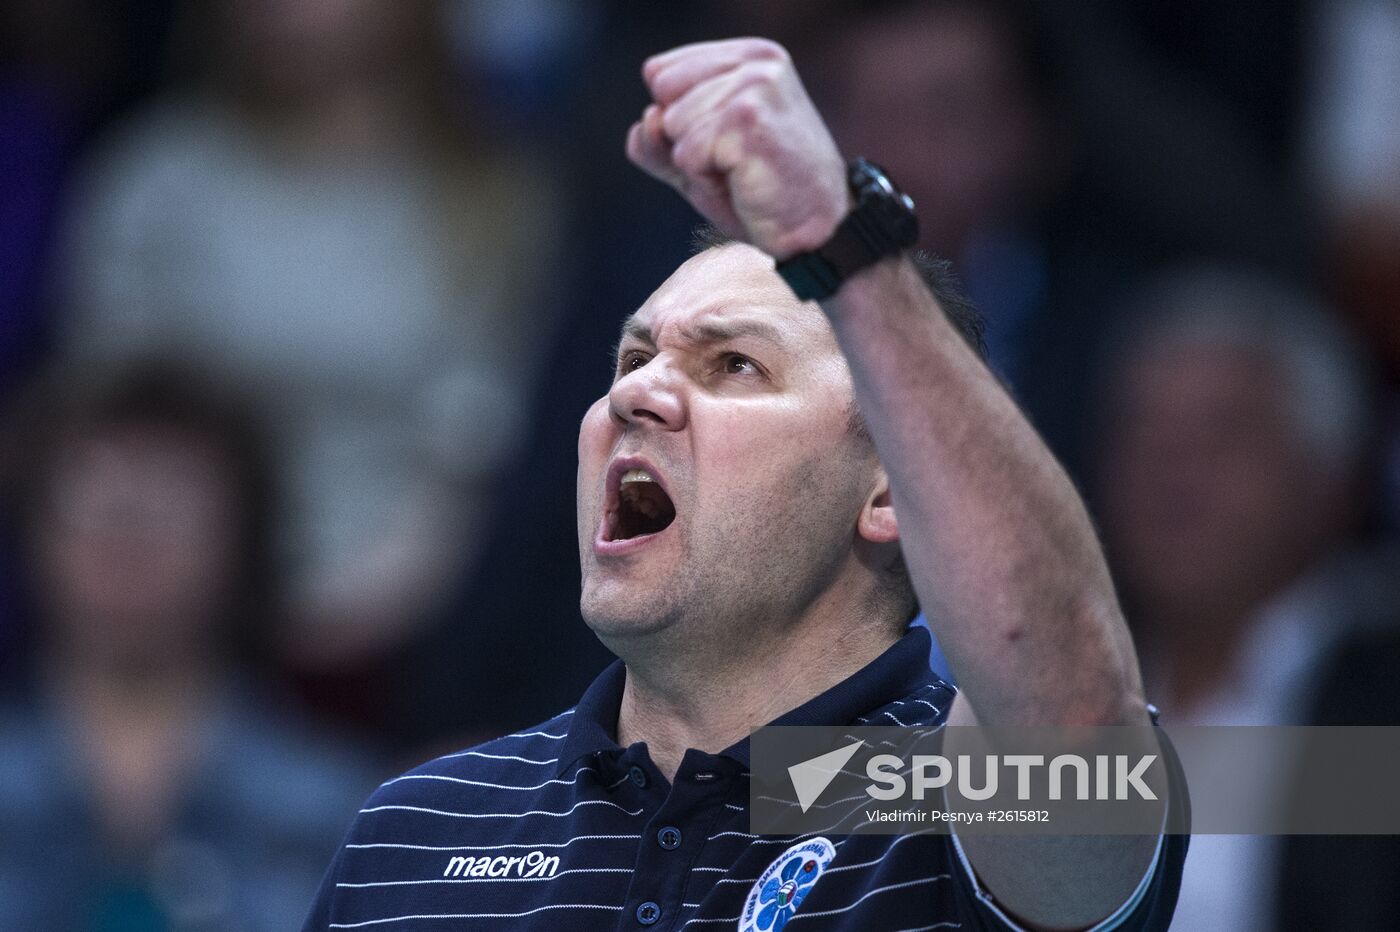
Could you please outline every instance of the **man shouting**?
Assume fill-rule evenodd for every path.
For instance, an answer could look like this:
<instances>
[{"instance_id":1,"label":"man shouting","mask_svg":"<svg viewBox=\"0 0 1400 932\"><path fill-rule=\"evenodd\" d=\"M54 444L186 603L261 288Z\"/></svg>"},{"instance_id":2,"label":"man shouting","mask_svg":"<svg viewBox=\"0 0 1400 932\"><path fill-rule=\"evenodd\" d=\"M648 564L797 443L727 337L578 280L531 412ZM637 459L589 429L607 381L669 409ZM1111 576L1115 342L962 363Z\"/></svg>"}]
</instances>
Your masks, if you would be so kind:
<instances>
[{"instance_id":1,"label":"man shouting","mask_svg":"<svg viewBox=\"0 0 1400 932\"><path fill-rule=\"evenodd\" d=\"M873 164L844 161L782 48L760 39L690 44L647 60L642 74L653 99L626 139L629 158L683 195L723 236L680 267L623 325L612 388L586 412L579 432L578 511L583 617L618 658L572 710L523 732L431 762L380 787L366 804L330 869L307 929L779 929L1166 928L1186 848L1179 835L1065 838L914 836L764 837L748 832L748 735L765 724L1147 725L1135 652L1090 523L1071 483L958 329L953 299L933 267L906 254L917 234L911 206ZM928 634L908 624L921 604L963 689L959 693L928 671Z\"/></svg>"}]
</instances>

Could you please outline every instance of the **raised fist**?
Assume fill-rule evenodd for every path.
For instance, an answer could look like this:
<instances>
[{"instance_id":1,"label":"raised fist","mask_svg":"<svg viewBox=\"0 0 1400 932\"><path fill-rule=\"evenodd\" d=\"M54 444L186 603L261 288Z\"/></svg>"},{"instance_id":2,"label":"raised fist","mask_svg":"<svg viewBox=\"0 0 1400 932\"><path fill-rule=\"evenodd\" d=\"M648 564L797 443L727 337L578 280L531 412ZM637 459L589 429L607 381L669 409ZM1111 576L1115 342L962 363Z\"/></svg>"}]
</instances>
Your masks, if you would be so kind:
<instances>
[{"instance_id":1,"label":"raised fist","mask_svg":"<svg viewBox=\"0 0 1400 932\"><path fill-rule=\"evenodd\" d=\"M785 49L769 40L746 38L687 45L647 59L642 74L654 101L628 132L627 153L638 166L679 190L702 215L726 234L748 242L779 259L819 247L827 241L850 207L844 162L826 126L805 91Z\"/></svg>"}]
</instances>

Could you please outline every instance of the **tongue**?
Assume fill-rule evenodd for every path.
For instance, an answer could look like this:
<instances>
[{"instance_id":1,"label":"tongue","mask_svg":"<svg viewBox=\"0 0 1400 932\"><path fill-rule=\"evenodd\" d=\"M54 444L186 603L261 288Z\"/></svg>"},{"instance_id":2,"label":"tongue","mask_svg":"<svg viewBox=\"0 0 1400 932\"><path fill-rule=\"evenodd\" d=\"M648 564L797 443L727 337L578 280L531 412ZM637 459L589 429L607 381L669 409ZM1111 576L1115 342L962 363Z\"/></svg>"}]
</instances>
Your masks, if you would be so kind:
<instances>
[{"instance_id":1,"label":"tongue","mask_svg":"<svg viewBox=\"0 0 1400 932\"><path fill-rule=\"evenodd\" d=\"M631 482L622 486L619 499L617 539L627 539L664 530L675 518L675 509L668 496L658 484L651 482Z\"/></svg>"}]
</instances>

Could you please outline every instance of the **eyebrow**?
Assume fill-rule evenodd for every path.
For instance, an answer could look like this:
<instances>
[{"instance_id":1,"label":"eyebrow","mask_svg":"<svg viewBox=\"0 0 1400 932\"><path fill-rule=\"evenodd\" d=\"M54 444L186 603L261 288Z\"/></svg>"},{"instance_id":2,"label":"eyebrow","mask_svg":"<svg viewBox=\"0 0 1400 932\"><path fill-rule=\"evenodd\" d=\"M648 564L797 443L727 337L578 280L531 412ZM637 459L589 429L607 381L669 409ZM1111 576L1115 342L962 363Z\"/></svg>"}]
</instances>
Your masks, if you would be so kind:
<instances>
[{"instance_id":1,"label":"eyebrow","mask_svg":"<svg viewBox=\"0 0 1400 932\"><path fill-rule=\"evenodd\" d=\"M742 318L735 320L704 322L685 329L682 334L688 340L702 344L721 343L743 337L754 337L781 345L784 341L778 328L765 320L754 318ZM631 338L648 345L655 345L651 329L644 323L630 316L624 323L622 330L623 339Z\"/></svg>"},{"instance_id":2,"label":"eyebrow","mask_svg":"<svg viewBox=\"0 0 1400 932\"><path fill-rule=\"evenodd\" d=\"M622 326L622 338L625 339L629 337L649 345L654 345L651 330L647 325L637 320L635 316L629 316Z\"/></svg>"}]
</instances>

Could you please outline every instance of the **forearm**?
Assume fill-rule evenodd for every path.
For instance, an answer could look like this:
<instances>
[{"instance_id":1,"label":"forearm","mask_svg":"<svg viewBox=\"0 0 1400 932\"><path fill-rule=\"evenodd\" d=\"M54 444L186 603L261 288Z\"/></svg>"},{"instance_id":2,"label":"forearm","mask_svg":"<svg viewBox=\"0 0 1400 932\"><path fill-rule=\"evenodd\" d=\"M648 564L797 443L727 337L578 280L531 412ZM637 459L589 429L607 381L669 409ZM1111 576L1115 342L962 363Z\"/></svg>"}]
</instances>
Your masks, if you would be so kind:
<instances>
[{"instance_id":1,"label":"forearm","mask_svg":"<svg viewBox=\"0 0 1400 932\"><path fill-rule=\"evenodd\" d=\"M910 261L897 258L880 263L851 278L824 306L852 370L856 396L890 480L904 558L916 591L954 671L983 722L1008 724L1059 723L1145 723L1136 659L1095 534L1073 485L1018 408L941 312Z\"/></svg>"}]
</instances>

